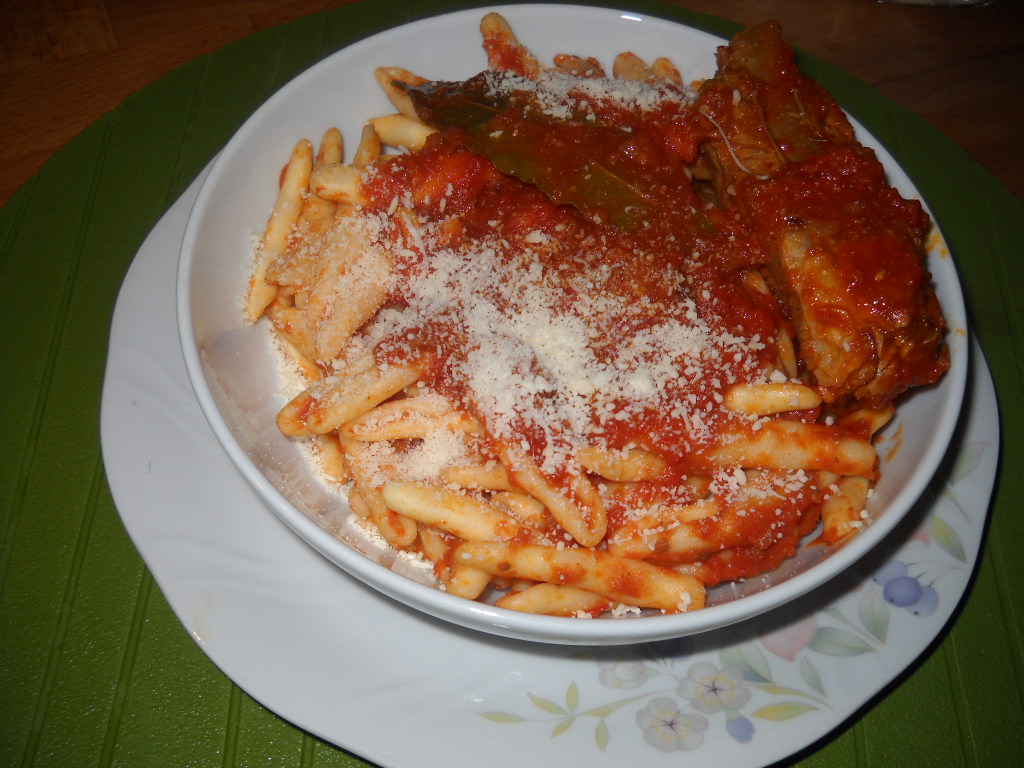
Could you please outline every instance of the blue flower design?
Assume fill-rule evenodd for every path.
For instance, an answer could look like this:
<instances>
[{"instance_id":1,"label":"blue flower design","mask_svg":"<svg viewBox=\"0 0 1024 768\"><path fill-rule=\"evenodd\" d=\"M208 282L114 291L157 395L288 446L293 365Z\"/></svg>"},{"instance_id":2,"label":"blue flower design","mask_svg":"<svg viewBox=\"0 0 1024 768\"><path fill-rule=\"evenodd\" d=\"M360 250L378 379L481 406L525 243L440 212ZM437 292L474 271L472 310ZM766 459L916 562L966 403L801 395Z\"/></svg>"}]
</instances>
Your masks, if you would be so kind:
<instances>
[{"instance_id":1,"label":"blue flower design","mask_svg":"<svg viewBox=\"0 0 1024 768\"><path fill-rule=\"evenodd\" d=\"M728 718L726 724L726 730L732 738L741 743L747 743L751 741L754 735L755 730L753 722L744 716L738 714Z\"/></svg>"}]
</instances>

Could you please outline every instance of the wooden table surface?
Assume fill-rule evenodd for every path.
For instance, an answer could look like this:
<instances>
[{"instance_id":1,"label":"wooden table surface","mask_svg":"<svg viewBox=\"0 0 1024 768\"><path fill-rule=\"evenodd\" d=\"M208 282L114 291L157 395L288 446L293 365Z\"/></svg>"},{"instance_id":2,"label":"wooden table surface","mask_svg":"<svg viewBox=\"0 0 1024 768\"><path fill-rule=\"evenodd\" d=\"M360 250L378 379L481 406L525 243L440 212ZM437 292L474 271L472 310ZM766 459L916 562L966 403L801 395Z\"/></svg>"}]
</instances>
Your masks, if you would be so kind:
<instances>
[{"instance_id":1,"label":"wooden table surface","mask_svg":"<svg viewBox=\"0 0 1024 768\"><path fill-rule=\"evenodd\" d=\"M0 99L5 117L0 122L0 206L67 141L134 92L186 62L261 29L345 4L344 0L124 0L44 0L33 3L0 1ZM970 7L930 7L863 0L684 0L677 4L746 25L770 18L780 21L789 42L850 72L921 116L954 140L1020 198L1024 192L1024 0L1001 0Z\"/></svg>"}]
</instances>

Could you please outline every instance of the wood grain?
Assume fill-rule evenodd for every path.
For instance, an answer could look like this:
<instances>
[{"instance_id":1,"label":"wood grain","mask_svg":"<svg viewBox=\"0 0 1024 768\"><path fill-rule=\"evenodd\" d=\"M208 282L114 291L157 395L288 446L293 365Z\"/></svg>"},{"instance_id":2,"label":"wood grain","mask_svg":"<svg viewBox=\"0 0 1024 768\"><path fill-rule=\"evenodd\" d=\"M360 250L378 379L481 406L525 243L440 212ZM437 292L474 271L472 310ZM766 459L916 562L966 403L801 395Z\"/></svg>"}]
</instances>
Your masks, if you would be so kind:
<instances>
[{"instance_id":1,"label":"wood grain","mask_svg":"<svg viewBox=\"0 0 1024 768\"><path fill-rule=\"evenodd\" d=\"M4 203L70 138L136 91L184 63L258 30L346 4L345 0L151 0L46 0L36 3L0 0L0 101L5 117L0 123L0 204ZM788 41L866 81L942 130L1020 197L1024 198L1024 155L1020 128L1024 121L1024 0L996 0L986 5L967 7L926 7L865 0L688 0L676 4L746 25L771 18L781 21Z\"/></svg>"}]
</instances>

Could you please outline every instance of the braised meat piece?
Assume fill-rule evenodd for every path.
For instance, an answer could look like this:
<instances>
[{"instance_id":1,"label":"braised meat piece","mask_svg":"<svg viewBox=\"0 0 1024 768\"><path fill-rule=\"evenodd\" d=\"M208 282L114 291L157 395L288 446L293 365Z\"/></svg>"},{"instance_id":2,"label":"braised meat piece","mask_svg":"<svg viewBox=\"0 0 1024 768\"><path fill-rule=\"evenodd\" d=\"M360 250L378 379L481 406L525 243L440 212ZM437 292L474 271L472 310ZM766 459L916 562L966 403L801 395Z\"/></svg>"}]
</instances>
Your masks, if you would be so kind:
<instances>
[{"instance_id":1,"label":"braised meat piece","mask_svg":"<svg viewBox=\"0 0 1024 768\"><path fill-rule=\"evenodd\" d=\"M945 325L925 263L924 239L931 224L919 201L903 199L886 181L884 170L874 152L859 143L845 114L821 86L801 73L775 22L750 27L719 50L717 75L702 84L695 107L709 124L711 138L702 144L702 161L717 207L747 220L762 250L764 275L795 326L798 353L809 378L828 402L882 406L910 387L934 382L949 367L948 352L943 338Z\"/></svg>"}]
</instances>

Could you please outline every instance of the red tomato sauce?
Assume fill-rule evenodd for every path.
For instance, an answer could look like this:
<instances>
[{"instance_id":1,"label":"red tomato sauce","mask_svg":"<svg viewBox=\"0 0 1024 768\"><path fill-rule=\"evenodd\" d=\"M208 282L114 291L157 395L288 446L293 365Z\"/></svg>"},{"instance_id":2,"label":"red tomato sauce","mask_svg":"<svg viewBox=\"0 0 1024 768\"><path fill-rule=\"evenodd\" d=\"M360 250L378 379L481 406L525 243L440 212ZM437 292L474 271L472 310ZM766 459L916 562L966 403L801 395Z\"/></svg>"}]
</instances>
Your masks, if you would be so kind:
<instances>
[{"instance_id":1,"label":"red tomato sauce","mask_svg":"<svg viewBox=\"0 0 1024 768\"><path fill-rule=\"evenodd\" d=\"M421 226L437 225L431 248L458 251L485 240L498 264L517 265L522 252L543 241L537 280L557 286L548 298L554 311L571 315L588 296L577 287L594 271L610 271L601 288L627 305L651 309L607 319L589 339L597 361L615 361L625 345L645 332L655 332L680 309L681 296L692 302L694 317L721 336L733 336L752 344L742 363L724 357L713 375L690 381L681 376L667 390L685 409L637 408L632 401L611 402L610 410L630 414L628 419L609 418L608 408L591 414L590 425L609 448L644 447L663 457L669 467L659 482L641 483L629 504L609 506L611 533L627 523L632 510L649 503L694 501L699 497L678 484L691 475L711 476L719 469L702 453L735 418L720 406L727 383L754 380L776 365L775 337L790 321L786 309L750 275L768 263L771 245L785 230L812 221L839 244L833 253L843 271L861 277L846 288L859 301L872 324L893 324L927 277L918 260L906 258L906 249L928 220L917 202L904 200L888 188L872 155L845 149L824 154L767 179L741 179L731 191L732 205L709 204L690 175L700 147L710 134L708 123L694 110L640 115L598 103L600 124L569 124L554 131L514 110L500 119L501 130L517 131L515 148L545 146L543 179L564 179L571 200L588 157L600 156L608 174L627 169L630 191L617 187L614 194L638 194L643 216L614 225L604 213L601 195L587 191L590 207L559 203L559 196L506 173L465 146L465 134L454 128L434 134L421 151L390 158L365 180L366 211L385 214L406 207ZM794 552L798 542L818 521L820 496L806 490L781 500L773 509L698 521L696 534L728 550L704 557L702 576L709 584L769 570ZM384 363L427 358L426 384L470 410L489 431L480 444L484 453L498 456L491 415L468 396L462 365L472 356L457 310L437 313L413 332L377 348ZM572 453L570 427L537 422L526 411L510 419L515 433L538 463L551 450ZM433 255L406 243L397 252L396 273L414 276ZM546 474L569 493L580 468L568 462ZM407 280L398 280L388 301L397 308L411 303ZM780 417L814 423L822 413L814 409ZM495 310L514 316L519 310L495 293ZM832 427L828 434L861 434L862 429ZM516 51L508 51L510 70L523 66ZM546 395L539 391L532 405L543 412ZM577 576L564 572L561 583L572 584Z\"/></svg>"}]
</instances>

